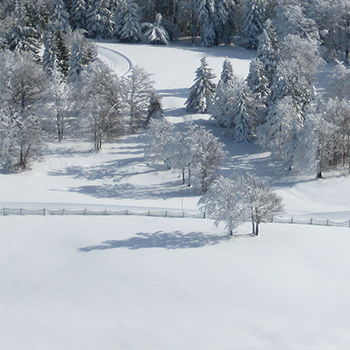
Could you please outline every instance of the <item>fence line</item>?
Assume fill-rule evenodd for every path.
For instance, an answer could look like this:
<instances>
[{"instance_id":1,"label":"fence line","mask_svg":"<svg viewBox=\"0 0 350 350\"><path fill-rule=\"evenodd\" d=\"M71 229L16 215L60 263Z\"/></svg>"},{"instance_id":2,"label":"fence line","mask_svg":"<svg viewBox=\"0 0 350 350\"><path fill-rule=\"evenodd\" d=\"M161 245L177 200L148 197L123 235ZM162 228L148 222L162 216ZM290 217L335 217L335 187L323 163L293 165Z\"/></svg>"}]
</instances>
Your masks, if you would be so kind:
<instances>
[{"instance_id":1,"label":"fence line","mask_svg":"<svg viewBox=\"0 0 350 350\"><path fill-rule=\"evenodd\" d=\"M53 215L67 216L71 215L94 216L105 215L103 216L124 215L144 216L157 217L180 218L196 218L201 219L212 218L207 216L205 212L190 213L183 210L161 210L147 209L141 210L119 209L106 209L94 210L86 208L80 209L65 209L67 208L53 209L44 208L38 209L14 208L1 208L0 216L14 215L18 215L22 216L27 215L55 216ZM345 221L335 221L327 219L302 219L291 217L290 218L284 217L271 217L270 221L265 219L264 223L283 223L290 224L313 225L325 226L344 227L350 227L350 219Z\"/></svg>"},{"instance_id":2,"label":"fence line","mask_svg":"<svg viewBox=\"0 0 350 350\"><path fill-rule=\"evenodd\" d=\"M67 208L53 209L43 208L37 209L15 208L1 208L0 216L15 215L39 215L43 216L50 215L61 215L59 216L67 215L85 215L89 216L100 215L110 216L115 215L124 215L145 216L158 217L181 218L205 218L205 212L192 213L181 210L181 211L145 209L145 210L116 209L106 209L94 210L86 208L78 209L65 209Z\"/></svg>"}]
</instances>

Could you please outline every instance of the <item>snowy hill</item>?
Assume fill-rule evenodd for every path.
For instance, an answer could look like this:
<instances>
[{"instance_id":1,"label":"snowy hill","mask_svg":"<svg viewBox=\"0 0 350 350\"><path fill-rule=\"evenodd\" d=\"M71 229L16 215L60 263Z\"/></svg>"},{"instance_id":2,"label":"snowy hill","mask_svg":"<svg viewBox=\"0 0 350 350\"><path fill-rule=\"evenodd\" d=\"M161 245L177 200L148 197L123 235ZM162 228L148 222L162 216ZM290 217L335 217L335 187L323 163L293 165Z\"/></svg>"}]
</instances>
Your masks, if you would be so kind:
<instances>
[{"instance_id":1,"label":"snowy hill","mask_svg":"<svg viewBox=\"0 0 350 350\"><path fill-rule=\"evenodd\" d=\"M320 227L298 225L264 224L261 237L251 237L249 223L239 227L235 237L229 239L221 226L214 228L211 220L136 217L20 216L1 217L2 347L8 349L196 349L347 349L349 344L350 312L349 294L350 288L349 228ZM48 144L44 160L34 164L31 171L10 175L0 174L0 206L49 207L53 208L75 206L104 207L128 206L196 210L199 197L192 189L182 186L179 176L161 166L151 167L144 159L145 135L141 134L122 137L118 142L106 144L102 152L94 153L90 143L70 141ZM190 119L209 128L226 144L225 149L228 153L221 170L222 174L252 172L264 178L284 200L287 216L341 220L350 220L350 177L339 172L325 173L325 179L318 180L285 170L269 153L252 144L238 144L224 137L222 129L213 126L208 115L193 115L185 112L184 103L201 57L205 54L217 77L225 56L231 59L236 73L243 77L247 75L250 58L255 52L237 48L202 48L180 45L160 47L102 42L99 55L120 74L126 74L131 65L139 65L152 74L156 89L162 94L165 113L171 121L180 125Z\"/></svg>"}]
</instances>

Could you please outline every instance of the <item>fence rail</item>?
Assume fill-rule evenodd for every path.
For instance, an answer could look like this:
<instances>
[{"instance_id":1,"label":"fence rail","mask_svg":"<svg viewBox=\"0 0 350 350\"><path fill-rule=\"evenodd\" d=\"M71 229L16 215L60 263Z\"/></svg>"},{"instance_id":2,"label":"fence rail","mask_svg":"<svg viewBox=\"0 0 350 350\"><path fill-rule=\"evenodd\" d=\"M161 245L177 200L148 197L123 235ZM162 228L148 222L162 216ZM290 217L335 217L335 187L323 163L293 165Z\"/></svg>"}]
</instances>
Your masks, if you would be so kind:
<instances>
[{"instance_id":1,"label":"fence rail","mask_svg":"<svg viewBox=\"0 0 350 350\"><path fill-rule=\"evenodd\" d=\"M53 216L57 215L64 216L74 215L91 216L97 216L102 215L106 216L121 215L147 216L154 217L183 218L196 218L201 219L212 218L207 216L205 212L187 212L184 210L166 210L144 209L140 210L120 209L107 209L69 208L71 209L63 208L54 209L44 208L37 209L15 208L1 208L0 212L0 216L15 215L30 215ZM265 220L264 223L281 223L290 224L313 225L325 226L344 227L350 227L350 220L341 221L337 221L326 219L314 219L312 218L304 219L292 217L272 217L271 220Z\"/></svg>"},{"instance_id":2,"label":"fence rail","mask_svg":"<svg viewBox=\"0 0 350 350\"><path fill-rule=\"evenodd\" d=\"M78 209L80 208L72 209L68 209L64 208L54 209L43 208L37 209L15 208L1 208L0 216L15 215L39 215L43 216L48 215L85 215L89 216L98 215L105 215L109 216L116 215L123 215L146 216L158 217L181 218L206 218L205 213L201 212L197 212L193 213L182 210L180 211L147 209L141 210L119 209L102 209L94 210L86 208Z\"/></svg>"}]
</instances>

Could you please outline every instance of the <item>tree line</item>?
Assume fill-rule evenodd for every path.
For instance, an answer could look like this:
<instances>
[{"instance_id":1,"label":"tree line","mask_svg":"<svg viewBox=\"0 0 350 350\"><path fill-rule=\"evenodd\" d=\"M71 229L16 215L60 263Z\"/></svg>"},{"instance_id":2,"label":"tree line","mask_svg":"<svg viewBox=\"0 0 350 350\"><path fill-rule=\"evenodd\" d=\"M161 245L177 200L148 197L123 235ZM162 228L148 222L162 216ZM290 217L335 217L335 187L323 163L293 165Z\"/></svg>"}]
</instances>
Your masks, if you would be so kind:
<instances>
[{"instance_id":1,"label":"tree line","mask_svg":"<svg viewBox=\"0 0 350 350\"><path fill-rule=\"evenodd\" d=\"M227 133L238 142L255 142L283 161L286 168L290 169L294 168L306 173L315 173L319 179L327 168L348 165L350 170L350 69L346 62L336 61L334 69L327 77L325 91L317 91L315 85L320 67L326 63L321 56L319 43L313 39L294 34L287 34L283 37L278 36L272 22L268 21L257 41L257 56L250 62L249 73L246 79L240 79L235 73L231 62L226 58L223 63L221 75L217 85L213 82L215 77L204 56L195 74L195 78L186 103L187 110L196 113L209 113L217 125L227 129Z\"/></svg>"},{"instance_id":2,"label":"tree line","mask_svg":"<svg viewBox=\"0 0 350 350\"><path fill-rule=\"evenodd\" d=\"M201 45L206 46L235 44L251 49L257 49L258 39L269 21L272 22L279 36L283 37L287 34L299 35L319 42L322 56L327 59L334 58L349 59L350 51L350 7L347 0L220 0L68 0L3 0L0 5L0 47L8 46L11 50L18 46L34 51L38 41L42 41L46 27L59 24L65 30L69 27L73 30L82 29L89 38L115 39L124 42L139 42L143 41L156 44L166 44L170 40L191 36L198 39Z\"/></svg>"}]
</instances>

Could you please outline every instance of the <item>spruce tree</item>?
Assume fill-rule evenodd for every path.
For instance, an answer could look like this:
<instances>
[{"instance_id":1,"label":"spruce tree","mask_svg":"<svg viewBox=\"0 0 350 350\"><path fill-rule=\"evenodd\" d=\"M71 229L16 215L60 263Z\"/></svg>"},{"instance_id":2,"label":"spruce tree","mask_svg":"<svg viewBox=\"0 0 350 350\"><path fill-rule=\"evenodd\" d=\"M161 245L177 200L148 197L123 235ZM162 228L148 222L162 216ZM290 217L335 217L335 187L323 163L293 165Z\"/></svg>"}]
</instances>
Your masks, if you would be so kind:
<instances>
[{"instance_id":1,"label":"spruce tree","mask_svg":"<svg viewBox=\"0 0 350 350\"><path fill-rule=\"evenodd\" d=\"M68 31L70 27L69 22L69 14L67 13L65 3L61 0L52 0L50 11L50 21L52 24L54 23L57 30L61 30L62 32L66 32Z\"/></svg>"},{"instance_id":2,"label":"spruce tree","mask_svg":"<svg viewBox=\"0 0 350 350\"><path fill-rule=\"evenodd\" d=\"M263 9L264 5L263 0L249 0L247 6L245 18L243 25L240 32L241 40L243 46L249 49L257 49L258 45L258 36L262 33L264 26L263 13Z\"/></svg>"},{"instance_id":3,"label":"spruce tree","mask_svg":"<svg viewBox=\"0 0 350 350\"><path fill-rule=\"evenodd\" d=\"M85 29L86 25L86 14L87 8L85 0L75 0L72 5L72 6L70 14L70 22L73 30L78 29Z\"/></svg>"},{"instance_id":4,"label":"spruce tree","mask_svg":"<svg viewBox=\"0 0 350 350\"><path fill-rule=\"evenodd\" d=\"M245 87L243 82L240 83L236 92L237 93L236 102L233 112L234 128L233 136L236 142L250 142L253 134L252 127L252 118L249 113L248 106L248 100L247 91L245 91Z\"/></svg>"},{"instance_id":5,"label":"spruce tree","mask_svg":"<svg viewBox=\"0 0 350 350\"><path fill-rule=\"evenodd\" d=\"M156 19L154 23L145 23L142 25L144 33L144 37L147 43L157 45L167 45L170 39L168 34L166 30L161 25L162 17L163 16L159 13L156 14Z\"/></svg>"},{"instance_id":6,"label":"spruce tree","mask_svg":"<svg viewBox=\"0 0 350 350\"><path fill-rule=\"evenodd\" d=\"M123 42L127 42L134 43L142 41L142 35L140 17L139 9L137 4L132 0L122 0L119 4L115 13L115 23L114 36L118 39Z\"/></svg>"},{"instance_id":7,"label":"spruce tree","mask_svg":"<svg viewBox=\"0 0 350 350\"><path fill-rule=\"evenodd\" d=\"M238 77L234 73L233 67L230 61L226 58L223 63L223 68L221 73L221 77L218 83L212 108L211 109L212 117L216 122L219 126L228 128L232 127L233 123L233 119L232 115L234 110L233 105L234 98L236 95L236 91L238 84Z\"/></svg>"},{"instance_id":8,"label":"spruce tree","mask_svg":"<svg viewBox=\"0 0 350 350\"><path fill-rule=\"evenodd\" d=\"M216 86L214 82L212 81L215 77L208 65L205 55L201 60L201 65L197 69L195 73L197 77L194 79L194 83L190 89L190 95L185 103L187 110L197 113L206 113L212 102L214 98Z\"/></svg>"}]
</instances>

